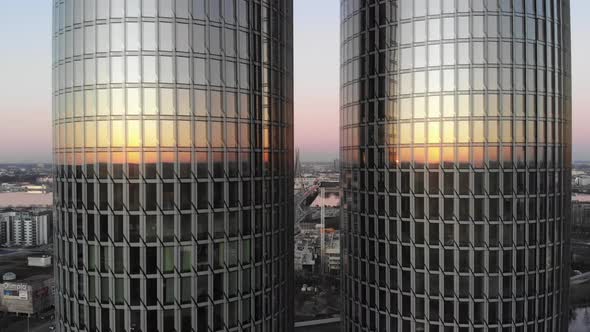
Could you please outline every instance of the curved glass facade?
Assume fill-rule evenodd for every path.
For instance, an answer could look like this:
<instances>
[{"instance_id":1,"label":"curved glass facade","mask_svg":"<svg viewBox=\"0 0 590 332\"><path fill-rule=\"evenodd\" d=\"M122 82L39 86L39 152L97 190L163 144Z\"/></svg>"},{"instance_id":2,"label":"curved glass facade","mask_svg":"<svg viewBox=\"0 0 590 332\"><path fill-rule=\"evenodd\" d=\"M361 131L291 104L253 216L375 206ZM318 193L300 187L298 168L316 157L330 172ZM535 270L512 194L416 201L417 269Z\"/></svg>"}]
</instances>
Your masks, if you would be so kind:
<instances>
[{"instance_id":1,"label":"curved glass facade","mask_svg":"<svg viewBox=\"0 0 590 332\"><path fill-rule=\"evenodd\" d=\"M341 0L341 149L343 197L343 331L565 331L568 318L569 247L567 236L569 229L571 142L569 0L421 0L377 1Z\"/></svg>"},{"instance_id":2,"label":"curved glass facade","mask_svg":"<svg viewBox=\"0 0 590 332\"><path fill-rule=\"evenodd\" d=\"M56 313L59 331L180 331L291 331L292 325L291 285L293 214L292 0L54 0L53 111L56 194Z\"/></svg>"}]
</instances>

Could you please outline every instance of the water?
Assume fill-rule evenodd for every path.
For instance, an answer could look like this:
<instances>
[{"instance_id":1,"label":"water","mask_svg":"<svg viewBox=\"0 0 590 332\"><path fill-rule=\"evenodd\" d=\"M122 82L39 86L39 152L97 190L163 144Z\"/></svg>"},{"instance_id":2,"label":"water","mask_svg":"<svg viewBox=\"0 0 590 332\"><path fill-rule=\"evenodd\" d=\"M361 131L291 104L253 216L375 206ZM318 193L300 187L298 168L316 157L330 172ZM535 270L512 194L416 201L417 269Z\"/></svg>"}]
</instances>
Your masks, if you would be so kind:
<instances>
[{"instance_id":1,"label":"water","mask_svg":"<svg viewBox=\"0 0 590 332\"><path fill-rule=\"evenodd\" d=\"M569 332L585 332L590 331L590 306L585 308L573 309L570 314Z\"/></svg>"}]
</instances>

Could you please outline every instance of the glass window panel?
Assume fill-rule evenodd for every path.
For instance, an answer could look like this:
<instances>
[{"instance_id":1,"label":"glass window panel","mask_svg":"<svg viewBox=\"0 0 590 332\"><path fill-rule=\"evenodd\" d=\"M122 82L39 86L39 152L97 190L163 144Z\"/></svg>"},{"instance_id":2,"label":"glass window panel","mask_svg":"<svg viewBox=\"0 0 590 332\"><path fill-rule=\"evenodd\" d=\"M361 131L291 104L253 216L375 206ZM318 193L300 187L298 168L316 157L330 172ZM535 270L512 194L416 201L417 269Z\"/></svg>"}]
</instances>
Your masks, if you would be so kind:
<instances>
[{"instance_id":1,"label":"glass window panel","mask_svg":"<svg viewBox=\"0 0 590 332\"><path fill-rule=\"evenodd\" d=\"M174 93L174 89L161 88L160 91L160 114L165 115L171 115L175 114L174 100L175 96Z\"/></svg>"},{"instance_id":2,"label":"glass window panel","mask_svg":"<svg viewBox=\"0 0 590 332\"><path fill-rule=\"evenodd\" d=\"M85 53L90 54L95 52L96 41L95 36L95 26L88 26L84 28L84 32L85 38L84 36L85 41L86 41L84 45L85 47Z\"/></svg>"},{"instance_id":3,"label":"glass window panel","mask_svg":"<svg viewBox=\"0 0 590 332\"><path fill-rule=\"evenodd\" d=\"M443 84L444 82L443 90L446 91L454 91L455 89L455 71L451 69L446 69L448 70L443 70Z\"/></svg>"},{"instance_id":4,"label":"glass window panel","mask_svg":"<svg viewBox=\"0 0 590 332\"><path fill-rule=\"evenodd\" d=\"M85 112L86 116L92 116L96 115L96 108L95 91L93 90L87 90L83 93L85 93Z\"/></svg>"},{"instance_id":5,"label":"glass window panel","mask_svg":"<svg viewBox=\"0 0 590 332\"><path fill-rule=\"evenodd\" d=\"M471 84L470 73L469 69L458 69L458 79L459 85L458 89L461 90L468 90L471 88Z\"/></svg>"},{"instance_id":6,"label":"glass window panel","mask_svg":"<svg viewBox=\"0 0 590 332\"><path fill-rule=\"evenodd\" d=\"M417 97L413 99L414 103L414 113L413 117L416 119L420 119L425 118L426 114L425 103L425 98L423 97Z\"/></svg>"},{"instance_id":7,"label":"glass window panel","mask_svg":"<svg viewBox=\"0 0 590 332\"><path fill-rule=\"evenodd\" d=\"M142 3L142 13L144 17L154 17L157 15L157 11L156 0L143 0Z\"/></svg>"},{"instance_id":8,"label":"glass window panel","mask_svg":"<svg viewBox=\"0 0 590 332\"><path fill-rule=\"evenodd\" d=\"M506 143L510 143L512 140L512 121L504 120L506 121L502 121L502 142Z\"/></svg>"},{"instance_id":9,"label":"glass window panel","mask_svg":"<svg viewBox=\"0 0 590 332\"><path fill-rule=\"evenodd\" d=\"M178 124L178 146L181 147L190 147L192 142L191 137L191 127L190 122L186 121L179 121Z\"/></svg>"},{"instance_id":10,"label":"glass window panel","mask_svg":"<svg viewBox=\"0 0 590 332\"><path fill-rule=\"evenodd\" d=\"M440 85L441 77L441 71L439 70L432 70L428 72L428 91L431 92L439 92L441 89Z\"/></svg>"},{"instance_id":11,"label":"glass window panel","mask_svg":"<svg viewBox=\"0 0 590 332\"><path fill-rule=\"evenodd\" d=\"M221 32L220 28L214 27L210 27L209 53L219 55L221 54Z\"/></svg>"},{"instance_id":12,"label":"glass window panel","mask_svg":"<svg viewBox=\"0 0 590 332\"><path fill-rule=\"evenodd\" d=\"M110 137L110 129L109 122L107 121L98 121L97 124L97 136L98 138L97 147L108 147L111 135Z\"/></svg>"},{"instance_id":13,"label":"glass window panel","mask_svg":"<svg viewBox=\"0 0 590 332\"><path fill-rule=\"evenodd\" d=\"M153 88L144 88L143 91L143 108L144 114L149 115L153 115L158 113L157 94L157 89Z\"/></svg>"},{"instance_id":14,"label":"glass window panel","mask_svg":"<svg viewBox=\"0 0 590 332\"><path fill-rule=\"evenodd\" d=\"M431 118L436 118L441 116L440 103L440 96L432 96L428 97L428 116Z\"/></svg>"},{"instance_id":15,"label":"glass window panel","mask_svg":"<svg viewBox=\"0 0 590 332\"><path fill-rule=\"evenodd\" d=\"M139 83L140 81L140 68L139 57L137 56L128 56L126 57L127 65L127 82L134 83Z\"/></svg>"},{"instance_id":16,"label":"glass window panel","mask_svg":"<svg viewBox=\"0 0 590 332\"><path fill-rule=\"evenodd\" d=\"M191 113L190 96L190 90L184 89L178 89L177 91L176 89L177 95L177 106L178 114L183 115L190 115Z\"/></svg>"},{"instance_id":17,"label":"glass window panel","mask_svg":"<svg viewBox=\"0 0 590 332\"><path fill-rule=\"evenodd\" d=\"M455 63L455 45L456 44L453 43L449 44L443 44L443 65L454 65Z\"/></svg>"},{"instance_id":18,"label":"glass window panel","mask_svg":"<svg viewBox=\"0 0 590 332\"><path fill-rule=\"evenodd\" d=\"M125 65L124 58L122 57L111 57L111 83L123 83L125 79Z\"/></svg>"},{"instance_id":19,"label":"glass window panel","mask_svg":"<svg viewBox=\"0 0 590 332\"><path fill-rule=\"evenodd\" d=\"M110 113L110 97L109 90L105 89L100 89L96 91L98 92L97 93L98 115L109 115Z\"/></svg>"},{"instance_id":20,"label":"glass window panel","mask_svg":"<svg viewBox=\"0 0 590 332\"><path fill-rule=\"evenodd\" d=\"M165 83L174 83L174 72L175 74L173 63L173 57L161 56L159 58L160 69L159 67L159 74L160 82Z\"/></svg>"},{"instance_id":21,"label":"glass window panel","mask_svg":"<svg viewBox=\"0 0 590 332\"><path fill-rule=\"evenodd\" d=\"M231 57L235 57L236 53L236 49L235 32L234 30L226 29L225 30L225 42L224 47L225 55Z\"/></svg>"},{"instance_id":22,"label":"glass window panel","mask_svg":"<svg viewBox=\"0 0 590 332\"><path fill-rule=\"evenodd\" d=\"M125 114L125 90L123 89L111 89L111 101L112 105L111 114L114 115L121 115Z\"/></svg>"},{"instance_id":23,"label":"glass window panel","mask_svg":"<svg viewBox=\"0 0 590 332\"><path fill-rule=\"evenodd\" d=\"M453 96L443 96L443 117L454 117L455 115L455 97Z\"/></svg>"},{"instance_id":24,"label":"glass window panel","mask_svg":"<svg viewBox=\"0 0 590 332\"><path fill-rule=\"evenodd\" d=\"M127 0L126 3L126 16L129 17L139 17L140 4L140 0Z\"/></svg>"},{"instance_id":25,"label":"glass window panel","mask_svg":"<svg viewBox=\"0 0 590 332\"><path fill-rule=\"evenodd\" d=\"M441 1L439 0L428 0L428 14L431 15L436 15L441 13Z\"/></svg>"},{"instance_id":26,"label":"glass window panel","mask_svg":"<svg viewBox=\"0 0 590 332\"><path fill-rule=\"evenodd\" d=\"M108 52L109 48L109 25L105 24L101 24L96 26L97 39L96 44L96 51L101 53L104 52Z\"/></svg>"},{"instance_id":27,"label":"glass window panel","mask_svg":"<svg viewBox=\"0 0 590 332\"><path fill-rule=\"evenodd\" d=\"M462 117L466 117L470 115L470 96L468 95L460 95L456 98L458 98L458 106L457 104L458 112L458 116Z\"/></svg>"},{"instance_id":28,"label":"glass window panel","mask_svg":"<svg viewBox=\"0 0 590 332\"><path fill-rule=\"evenodd\" d=\"M211 146L215 148L223 147L224 145L223 124L222 122L211 122Z\"/></svg>"},{"instance_id":29,"label":"glass window panel","mask_svg":"<svg viewBox=\"0 0 590 332\"><path fill-rule=\"evenodd\" d=\"M109 81L109 65L108 58L98 58L97 61L97 83L100 84L107 84Z\"/></svg>"},{"instance_id":30,"label":"glass window panel","mask_svg":"<svg viewBox=\"0 0 590 332\"><path fill-rule=\"evenodd\" d=\"M194 90L194 109L195 115L200 116L207 116L208 111L207 104L207 95L206 91L202 90Z\"/></svg>"},{"instance_id":31,"label":"glass window panel","mask_svg":"<svg viewBox=\"0 0 590 332\"><path fill-rule=\"evenodd\" d=\"M400 143L403 144L411 144L411 137L412 139L411 130L411 124L407 123L402 123L400 126Z\"/></svg>"},{"instance_id":32,"label":"glass window panel","mask_svg":"<svg viewBox=\"0 0 590 332\"><path fill-rule=\"evenodd\" d=\"M130 88L128 89L127 90L127 114L134 115L140 114L141 112L140 93L140 89L138 88Z\"/></svg>"},{"instance_id":33,"label":"glass window panel","mask_svg":"<svg viewBox=\"0 0 590 332\"><path fill-rule=\"evenodd\" d=\"M152 83L156 83L157 81L157 72L156 57L152 56L143 56L143 72L142 79L143 77L143 82Z\"/></svg>"},{"instance_id":34,"label":"glass window panel","mask_svg":"<svg viewBox=\"0 0 590 332\"><path fill-rule=\"evenodd\" d=\"M159 15L162 17L172 17L174 16L173 9L173 0L159 0Z\"/></svg>"},{"instance_id":35,"label":"glass window panel","mask_svg":"<svg viewBox=\"0 0 590 332\"><path fill-rule=\"evenodd\" d=\"M455 19L453 18L443 18L442 23L443 21L443 39L454 39L455 37Z\"/></svg>"},{"instance_id":36,"label":"glass window panel","mask_svg":"<svg viewBox=\"0 0 590 332\"><path fill-rule=\"evenodd\" d=\"M163 51L172 51L174 46L173 29L173 25L172 23L160 22L159 25L159 49Z\"/></svg>"},{"instance_id":37,"label":"glass window panel","mask_svg":"<svg viewBox=\"0 0 590 332\"><path fill-rule=\"evenodd\" d=\"M401 14L401 19L405 19L412 18L413 14L413 0L401 0L400 8Z\"/></svg>"},{"instance_id":38,"label":"glass window panel","mask_svg":"<svg viewBox=\"0 0 590 332\"><path fill-rule=\"evenodd\" d=\"M207 84L206 68L206 64L205 59L195 58L193 62L194 62L194 72L193 79L195 84L199 84L203 85Z\"/></svg>"},{"instance_id":39,"label":"glass window panel","mask_svg":"<svg viewBox=\"0 0 590 332\"><path fill-rule=\"evenodd\" d=\"M199 53L206 53L205 38L205 26L199 25L194 25L193 28L193 38L192 47L194 52Z\"/></svg>"},{"instance_id":40,"label":"glass window panel","mask_svg":"<svg viewBox=\"0 0 590 332\"><path fill-rule=\"evenodd\" d=\"M473 33L473 37L478 38L483 38L484 36L484 16L477 16L477 15L472 17L472 21L473 27L472 26Z\"/></svg>"},{"instance_id":41,"label":"glass window panel","mask_svg":"<svg viewBox=\"0 0 590 332\"><path fill-rule=\"evenodd\" d=\"M74 125L74 130L75 134L74 137L75 143L74 147L79 148L83 147L84 145L84 123L82 122L76 122Z\"/></svg>"},{"instance_id":42,"label":"glass window panel","mask_svg":"<svg viewBox=\"0 0 590 332\"><path fill-rule=\"evenodd\" d=\"M455 123L452 121L443 121L443 143L454 143L455 141Z\"/></svg>"},{"instance_id":43,"label":"glass window panel","mask_svg":"<svg viewBox=\"0 0 590 332\"><path fill-rule=\"evenodd\" d=\"M468 42L464 42L462 43L458 43L457 46L458 59L457 63L460 64L469 64L470 62L470 46Z\"/></svg>"},{"instance_id":44,"label":"glass window panel","mask_svg":"<svg viewBox=\"0 0 590 332\"><path fill-rule=\"evenodd\" d=\"M428 53L428 58L429 66L440 66L441 64L441 49L440 45L429 45L428 47L429 55Z\"/></svg>"},{"instance_id":45,"label":"glass window panel","mask_svg":"<svg viewBox=\"0 0 590 332\"><path fill-rule=\"evenodd\" d=\"M85 146L88 148L92 148L96 147L96 126L95 122L91 121L87 121L89 122L85 122Z\"/></svg>"},{"instance_id":46,"label":"glass window panel","mask_svg":"<svg viewBox=\"0 0 590 332\"><path fill-rule=\"evenodd\" d=\"M417 71L419 72L414 72L414 93L424 93L426 90L425 81L426 83L426 72L422 71Z\"/></svg>"},{"instance_id":47,"label":"glass window panel","mask_svg":"<svg viewBox=\"0 0 590 332\"><path fill-rule=\"evenodd\" d=\"M177 76L176 74L177 82L178 83L185 84L189 84L190 82L190 75L189 58L181 57L177 57L176 60L176 68Z\"/></svg>"},{"instance_id":48,"label":"glass window panel","mask_svg":"<svg viewBox=\"0 0 590 332\"><path fill-rule=\"evenodd\" d=\"M461 16L462 17L458 17L458 38L469 38L470 36L469 23L469 17Z\"/></svg>"},{"instance_id":49,"label":"glass window panel","mask_svg":"<svg viewBox=\"0 0 590 332\"><path fill-rule=\"evenodd\" d=\"M136 120L127 120L127 147L140 147L141 145L141 134L140 121Z\"/></svg>"},{"instance_id":50,"label":"glass window panel","mask_svg":"<svg viewBox=\"0 0 590 332\"><path fill-rule=\"evenodd\" d=\"M207 124L207 122L205 122L199 121L195 123L195 146L198 147L207 147L208 145Z\"/></svg>"},{"instance_id":51,"label":"glass window panel","mask_svg":"<svg viewBox=\"0 0 590 332\"><path fill-rule=\"evenodd\" d=\"M400 75L400 89L401 94L407 94L412 93L412 85L413 87L412 80L412 74L410 73L405 73Z\"/></svg>"},{"instance_id":52,"label":"glass window panel","mask_svg":"<svg viewBox=\"0 0 590 332\"><path fill-rule=\"evenodd\" d=\"M84 73L85 75L84 80L85 84L90 85L95 84L96 82L96 63L94 59L85 59L84 62Z\"/></svg>"},{"instance_id":53,"label":"glass window panel","mask_svg":"<svg viewBox=\"0 0 590 332\"><path fill-rule=\"evenodd\" d=\"M120 147L124 146L125 142L125 131L124 122L122 121L117 120L111 122L112 128L112 141L111 146L114 147Z\"/></svg>"},{"instance_id":54,"label":"glass window panel","mask_svg":"<svg viewBox=\"0 0 590 332\"><path fill-rule=\"evenodd\" d=\"M157 147L159 144L158 126L158 122L153 120L146 120L142 123L144 124L143 133L143 142L145 147Z\"/></svg>"},{"instance_id":55,"label":"glass window panel","mask_svg":"<svg viewBox=\"0 0 590 332\"><path fill-rule=\"evenodd\" d=\"M498 16L490 15L488 16L487 17L487 36L490 38L494 38L498 37Z\"/></svg>"},{"instance_id":56,"label":"glass window panel","mask_svg":"<svg viewBox=\"0 0 590 332\"><path fill-rule=\"evenodd\" d=\"M433 144L437 144L441 142L440 129L440 122L436 121L431 121L429 122L428 123L428 143Z\"/></svg>"},{"instance_id":57,"label":"glass window panel","mask_svg":"<svg viewBox=\"0 0 590 332\"><path fill-rule=\"evenodd\" d=\"M403 44L407 44L412 43L413 39L412 23L403 23L402 25L401 23L400 34L401 34L400 38L400 42Z\"/></svg>"},{"instance_id":58,"label":"glass window panel","mask_svg":"<svg viewBox=\"0 0 590 332\"><path fill-rule=\"evenodd\" d=\"M160 121L160 140L161 146L168 147L172 147L176 146L174 126L174 121Z\"/></svg>"},{"instance_id":59,"label":"glass window panel","mask_svg":"<svg viewBox=\"0 0 590 332\"><path fill-rule=\"evenodd\" d=\"M433 41L440 40L441 38L441 20L439 19L434 19L434 18L428 20L428 36L429 40Z\"/></svg>"},{"instance_id":60,"label":"glass window panel","mask_svg":"<svg viewBox=\"0 0 590 332\"><path fill-rule=\"evenodd\" d=\"M424 42L426 39L426 22L424 21L415 21L414 26L414 42L421 43L419 42Z\"/></svg>"},{"instance_id":61,"label":"glass window panel","mask_svg":"<svg viewBox=\"0 0 590 332\"><path fill-rule=\"evenodd\" d=\"M498 95L488 95L488 116L497 116L500 114L499 107L498 99Z\"/></svg>"},{"instance_id":62,"label":"glass window panel","mask_svg":"<svg viewBox=\"0 0 590 332\"><path fill-rule=\"evenodd\" d=\"M458 142L461 143L469 143L470 139L469 125L469 121L459 121L458 124Z\"/></svg>"},{"instance_id":63,"label":"glass window panel","mask_svg":"<svg viewBox=\"0 0 590 332\"><path fill-rule=\"evenodd\" d=\"M419 123L414 123L414 143L419 144L424 144L425 142L425 126L423 122L417 122Z\"/></svg>"},{"instance_id":64,"label":"glass window panel","mask_svg":"<svg viewBox=\"0 0 590 332\"><path fill-rule=\"evenodd\" d=\"M426 47L424 46L419 46L414 48L414 67L419 68L424 67L426 64Z\"/></svg>"},{"instance_id":65,"label":"glass window panel","mask_svg":"<svg viewBox=\"0 0 590 332\"><path fill-rule=\"evenodd\" d=\"M111 29L110 34L110 51L119 52L124 50L125 44L124 38L125 34L123 28L124 30L124 25L121 23L111 23L110 26Z\"/></svg>"},{"instance_id":66,"label":"glass window panel","mask_svg":"<svg viewBox=\"0 0 590 332\"><path fill-rule=\"evenodd\" d=\"M402 70L406 69L410 69L413 67L412 56L412 48L402 48L400 54L401 54L400 65Z\"/></svg>"},{"instance_id":67,"label":"glass window panel","mask_svg":"<svg viewBox=\"0 0 590 332\"><path fill-rule=\"evenodd\" d=\"M143 27L142 44L142 49L144 50L148 50L155 51L157 48L157 42L156 35L157 37L156 28L156 23L150 22L144 22L142 23Z\"/></svg>"}]
</instances>

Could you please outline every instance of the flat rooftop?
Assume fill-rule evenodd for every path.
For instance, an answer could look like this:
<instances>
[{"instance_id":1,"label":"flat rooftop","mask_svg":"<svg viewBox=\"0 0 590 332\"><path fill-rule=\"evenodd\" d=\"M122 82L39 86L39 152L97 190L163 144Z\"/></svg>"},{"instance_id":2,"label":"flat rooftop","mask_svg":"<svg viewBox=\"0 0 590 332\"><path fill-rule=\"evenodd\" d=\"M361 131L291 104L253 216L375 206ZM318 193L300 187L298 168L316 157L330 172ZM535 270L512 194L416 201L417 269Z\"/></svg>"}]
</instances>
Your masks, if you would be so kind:
<instances>
[{"instance_id":1,"label":"flat rooftop","mask_svg":"<svg viewBox=\"0 0 590 332\"><path fill-rule=\"evenodd\" d=\"M54 269L53 271L53 266L45 267L36 267L28 266L28 257L31 256L49 255L51 254L37 249L4 248L0 248L0 279L6 273L11 272L15 274L16 278L15 282L36 281L53 277Z\"/></svg>"},{"instance_id":2,"label":"flat rooftop","mask_svg":"<svg viewBox=\"0 0 590 332\"><path fill-rule=\"evenodd\" d=\"M40 194L34 193L20 192L0 193L0 208L15 207L30 207L34 206L45 207L52 206L53 202L53 193Z\"/></svg>"},{"instance_id":3,"label":"flat rooftop","mask_svg":"<svg viewBox=\"0 0 590 332\"><path fill-rule=\"evenodd\" d=\"M572 196L572 201L576 201L578 202L585 203L590 202L590 194L585 194L577 193L573 195Z\"/></svg>"}]
</instances>

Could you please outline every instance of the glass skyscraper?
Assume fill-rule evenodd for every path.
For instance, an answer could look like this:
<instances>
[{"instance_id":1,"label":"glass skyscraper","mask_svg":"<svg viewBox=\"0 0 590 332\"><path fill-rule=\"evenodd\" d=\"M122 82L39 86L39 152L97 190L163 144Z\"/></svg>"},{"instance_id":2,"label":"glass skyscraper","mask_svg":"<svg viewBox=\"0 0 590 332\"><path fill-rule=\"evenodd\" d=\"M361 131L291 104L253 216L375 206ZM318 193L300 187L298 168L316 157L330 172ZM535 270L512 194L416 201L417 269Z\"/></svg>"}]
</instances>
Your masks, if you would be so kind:
<instances>
[{"instance_id":1,"label":"glass skyscraper","mask_svg":"<svg viewBox=\"0 0 590 332\"><path fill-rule=\"evenodd\" d=\"M53 106L56 226L55 231L56 313L58 331L158 331L162 332L217 331L290 331L292 327L293 139L292 0L53 0Z\"/></svg>"},{"instance_id":2,"label":"glass skyscraper","mask_svg":"<svg viewBox=\"0 0 590 332\"><path fill-rule=\"evenodd\" d=\"M341 148L343 199L343 331L566 331L568 319L570 174L571 166L571 118L569 0L384 0L377 1L341 0Z\"/></svg>"}]
</instances>

